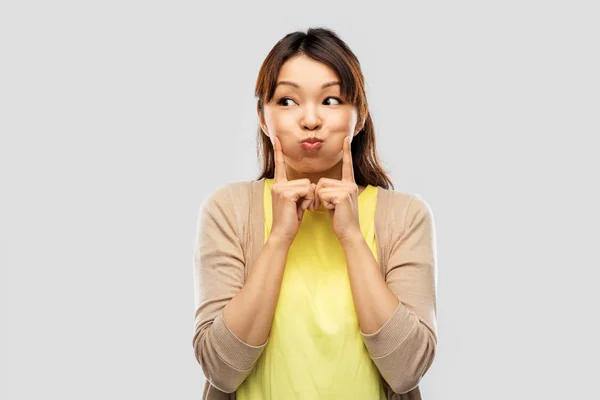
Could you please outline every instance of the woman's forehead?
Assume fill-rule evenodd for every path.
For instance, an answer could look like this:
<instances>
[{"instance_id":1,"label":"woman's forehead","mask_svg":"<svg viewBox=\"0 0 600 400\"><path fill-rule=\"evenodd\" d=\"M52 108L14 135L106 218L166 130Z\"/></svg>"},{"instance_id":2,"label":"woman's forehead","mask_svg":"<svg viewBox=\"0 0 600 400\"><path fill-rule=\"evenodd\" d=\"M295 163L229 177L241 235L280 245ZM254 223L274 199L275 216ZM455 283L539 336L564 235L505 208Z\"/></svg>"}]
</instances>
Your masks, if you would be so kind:
<instances>
[{"instance_id":1,"label":"woman's forehead","mask_svg":"<svg viewBox=\"0 0 600 400\"><path fill-rule=\"evenodd\" d=\"M334 70L328 66L318 61L309 58L305 56L299 56L288 60L283 64L279 72L276 86L288 86L301 89L324 89L322 85L326 85L326 88L334 84L332 82L339 82L338 76ZM280 82L285 82L285 84L281 85Z\"/></svg>"}]
</instances>

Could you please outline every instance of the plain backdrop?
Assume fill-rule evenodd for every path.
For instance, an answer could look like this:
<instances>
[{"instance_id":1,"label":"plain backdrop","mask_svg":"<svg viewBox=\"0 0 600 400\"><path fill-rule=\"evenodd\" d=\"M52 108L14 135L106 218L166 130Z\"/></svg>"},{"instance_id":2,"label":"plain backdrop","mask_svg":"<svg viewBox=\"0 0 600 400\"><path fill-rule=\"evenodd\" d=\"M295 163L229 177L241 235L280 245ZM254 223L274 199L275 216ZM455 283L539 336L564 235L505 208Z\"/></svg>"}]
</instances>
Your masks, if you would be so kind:
<instances>
[{"instance_id":1,"label":"plain backdrop","mask_svg":"<svg viewBox=\"0 0 600 400\"><path fill-rule=\"evenodd\" d=\"M193 242L199 205L215 188L230 182L255 179L258 173L254 87L259 67L274 44L287 33L319 25L335 30L359 57L367 84L367 94L376 129L378 152L397 189L422 195L435 214L438 256L438 343L436 360L420 384L425 400L591 398L597 390L600 327L598 322L599 234L600 47L599 6L593 1L315 2L119 1L3 1L0 6L0 243L2 318L0 399L200 399L204 378L193 354Z\"/></svg>"}]
</instances>

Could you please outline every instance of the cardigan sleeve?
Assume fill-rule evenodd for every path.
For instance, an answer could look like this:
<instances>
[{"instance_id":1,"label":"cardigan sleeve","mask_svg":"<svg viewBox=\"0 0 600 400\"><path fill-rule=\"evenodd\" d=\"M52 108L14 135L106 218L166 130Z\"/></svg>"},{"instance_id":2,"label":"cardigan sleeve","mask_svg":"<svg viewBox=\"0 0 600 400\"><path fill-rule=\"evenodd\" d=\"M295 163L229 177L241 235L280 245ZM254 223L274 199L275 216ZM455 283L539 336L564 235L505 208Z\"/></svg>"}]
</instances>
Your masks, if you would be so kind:
<instances>
[{"instance_id":1,"label":"cardigan sleeve","mask_svg":"<svg viewBox=\"0 0 600 400\"><path fill-rule=\"evenodd\" d=\"M407 393L415 388L432 364L435 356L437 340L436 311L436 288L437 284L436 245L434 216L430 207L419 195L414 194L406 207L406 202L396 201L391 221L398 221L404 229L392 228L392 244L385 279L388 286L399 299L399 304L389 320L376 332L369 334L361 333L370 355L384 379L396 393ZM404 221L395 218L399 213L404 216Z\"/></svg>"},{"instance_id":2,"label":"cardigan sleeve","mask_svg":"<svg viewBox=\"0 0 600 400\"><path fill-rule=\"evenodd\" d=\"M237 218L232 197L226 185L218 189L204 201L199 210L194 248L195 319L194 327L193 346L196 358L209 382L224 393L233 393L252 371L267 342L259 346L253 346L239 339L226 325L222 313L223 309L228 303L242 288L244 280L244 254L238 233Z\"/></svg>"}]
</instances>

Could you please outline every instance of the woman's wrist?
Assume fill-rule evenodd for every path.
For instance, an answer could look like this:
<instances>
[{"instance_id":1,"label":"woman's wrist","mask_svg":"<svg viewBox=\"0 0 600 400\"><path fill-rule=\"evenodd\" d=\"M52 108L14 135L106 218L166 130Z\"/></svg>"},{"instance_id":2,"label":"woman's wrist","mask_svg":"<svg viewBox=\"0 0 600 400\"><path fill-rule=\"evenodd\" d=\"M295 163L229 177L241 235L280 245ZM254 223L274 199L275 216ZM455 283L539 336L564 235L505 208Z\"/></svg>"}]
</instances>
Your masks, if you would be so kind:
<instances>
[{"instance_id":1,"label":"woman's wrist","mask_svg":"<svg viewBox=\"0 0 600 400\"><path fill-rule=\"evenodd\" d=\"M289 249L293 241L293 239L281 237L282 236L273 235L269 235L268 240L267 238L267 243L272 244L276 247L279 248L284 248Z\"/></svg>"},{"instance_id":2,"label":"woman's wrist","mask_svg":"<svg viewBox=\"0 0 600 400\"><path fill-rule=\"evenodd\" d=\"M342 237L338 237L338 239L343 248L352 247L353 247L363 242L364 242L364 237L361 232L357 230L350 233Z\"/></svg>"}]
</instances>

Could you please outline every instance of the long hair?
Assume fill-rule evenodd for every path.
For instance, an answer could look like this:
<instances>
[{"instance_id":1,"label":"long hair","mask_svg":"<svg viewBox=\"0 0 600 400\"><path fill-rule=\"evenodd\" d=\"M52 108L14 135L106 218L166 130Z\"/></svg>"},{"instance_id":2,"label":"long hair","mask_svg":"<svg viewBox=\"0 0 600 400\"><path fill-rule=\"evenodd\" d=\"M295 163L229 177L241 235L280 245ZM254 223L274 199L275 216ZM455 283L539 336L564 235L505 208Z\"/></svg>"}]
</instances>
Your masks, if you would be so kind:
<instances>
[{"instance_id":1,"label":"long hair","mask_svg":"<svg viewBox=\"0 0 600 400\"><path fill-rule=\"evenodd\" d=\"M345 42L341 40L335 32L326 28L309 28L307 32L298 31L290 33L279 40L267 56L260 69L257 80L255 90L259 112L264 114L264 105L270 102L273 97L277 79L280 69L287 59L297 55L303 54L332 68L339 76L341 94L358 108L358 121L365 120L363 127L353 139L351 149L355 181L358 185L365 186L369 184L375 186L380 186L386 189L394 188L393 183L381 165L376 152L375 132L372 118L369 112L364 83L364 79L359 61ZM263 132L259 123L257 134L257 152L258 160L262 159L262 170L257 180L265 178L274 178L274 151L270 140Z\"/></svg>"}]
</instances>

